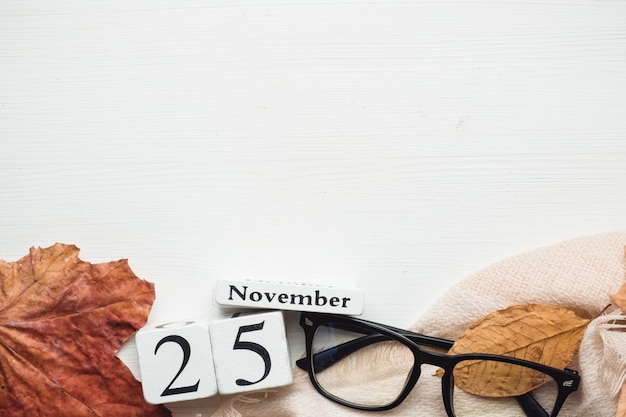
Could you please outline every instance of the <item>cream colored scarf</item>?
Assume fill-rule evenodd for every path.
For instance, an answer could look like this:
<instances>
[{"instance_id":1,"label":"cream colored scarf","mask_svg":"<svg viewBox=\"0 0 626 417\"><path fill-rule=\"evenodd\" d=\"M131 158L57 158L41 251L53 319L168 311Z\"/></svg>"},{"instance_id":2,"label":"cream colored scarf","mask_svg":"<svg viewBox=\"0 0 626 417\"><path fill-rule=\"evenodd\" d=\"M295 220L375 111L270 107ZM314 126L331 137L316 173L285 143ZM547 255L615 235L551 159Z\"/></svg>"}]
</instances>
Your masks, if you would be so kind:
<instances>
[{"instance_id":1,"label":"cream colored scarf","mask_svg":"<svg viewBox=\"0 0 626 417\"><path fill-rule=\"evenodd\" d=\"M413 325L412 330L439 337L455 339L473 322L491 312L514 304L535 303L563 306L583 312L594 318L586 332L578 355L571 367L581 372L582 384L578 391L569 397L560 413L564 417L615 417L617 396L626 378L626 326L619 323L625 316L616 311L600 314L610 303L609 294L615 293L624 282L625 276L624 248L626 244L626 231L580 238L526 253L495 264L467 278L456 285ZM385 412L376 413L356 411L336 404L324 398L312 387L305 372L295 369L293 385L267 392L259 392L223 398L213 417L269 417L368 416L381 415L438 417L445 416L439 381L429 381L425 370L410 396L398 408ZM480 414L486 416L503 416L503 410L483 409Z\"/></svg>"}]
</instances>

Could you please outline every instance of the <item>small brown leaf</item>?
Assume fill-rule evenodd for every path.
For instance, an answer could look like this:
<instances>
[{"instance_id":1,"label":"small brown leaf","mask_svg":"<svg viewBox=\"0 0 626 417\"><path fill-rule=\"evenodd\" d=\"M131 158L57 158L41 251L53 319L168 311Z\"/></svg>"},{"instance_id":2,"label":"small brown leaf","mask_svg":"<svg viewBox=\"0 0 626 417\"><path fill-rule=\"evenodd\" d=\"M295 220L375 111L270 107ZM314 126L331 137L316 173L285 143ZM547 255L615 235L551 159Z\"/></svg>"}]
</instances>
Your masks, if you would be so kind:
<instances>
[{"instance_id":1,"label":"small brown leaf","mask_svg":"<svg viewBox=\"0 0 626 417\"><path fill-rule=\"evenodd\" d=\"M626 383L622 386L618 399L618 403L617 408L616 417L626 417Z\"/></svg>"},{"instance_id":2,"label":"small brown leaf","mask_svg":"<svg viewBox=\"0 0 626 417\"><path fill-rule=\"evenodd\" d=\"M142 394L141 386L128 369L115 355L123 342L145 323L155 297L153 284L138 278L124 260L100 264L91 264L78 259L78 248L70 245L57 244L48 248L32 248L29 254L17 261L11 263L0 260L0 416L23 417L38 416L91 417L104 416L163 417L172 415L165 407L146 404Z\"/></svg>"},{"instance_id":3,"label":"small brown leaf","mask_svg":"<svg viewBox=\"0 0 626 417\"><path fill-rule=\"evenodd\" d=\"M487 353L513 357L527 360L562 369L569 364L576 353L589 320L578 317L573 311L564 308L534 304L513 306L490 314L474 324L459 337L449 352L451 354L476 353ZM499 362L471 361L465 366L455 368L454 380L457 386L470 393L483 396L500 397L521 395L532 390L545 382L541 375L525 368Z\"/></svg>"}]
</instances>

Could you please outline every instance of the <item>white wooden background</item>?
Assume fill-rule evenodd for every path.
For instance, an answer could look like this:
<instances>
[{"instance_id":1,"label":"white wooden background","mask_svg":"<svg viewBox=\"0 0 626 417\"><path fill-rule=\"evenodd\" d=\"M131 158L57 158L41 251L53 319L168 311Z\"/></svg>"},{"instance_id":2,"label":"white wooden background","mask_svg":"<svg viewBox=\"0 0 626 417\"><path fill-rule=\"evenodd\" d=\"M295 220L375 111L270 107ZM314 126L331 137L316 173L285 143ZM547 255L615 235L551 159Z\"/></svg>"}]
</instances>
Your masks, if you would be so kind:
<instances>
[{"instance_id":1,"label":"white wooden background","mask_svg":"<svg viewBox=\"0 0 626 417\"><path fill-rule=\"evenodd\" d=\"M197 0L79 1L2 0L0 14L0 258L16 261L32 246L48 246L57 241L79 245L82 259L98 263L127 257L138 276L156 283L158 297L150 321L219 312L210 300L211 287L217 278L250 278L358 285L366 291L364 318L407 327L453 283L491 263L520 252L581 235L625 229L626 192L626 2L581 0L432 2L410 1L201 1ZM178 407L177 416L209 415L202 400ZM290 314L289 331L294 355L301 354L301 334ZM135 369L131 353L125 359Z\"/></svg>"}]
</instances>

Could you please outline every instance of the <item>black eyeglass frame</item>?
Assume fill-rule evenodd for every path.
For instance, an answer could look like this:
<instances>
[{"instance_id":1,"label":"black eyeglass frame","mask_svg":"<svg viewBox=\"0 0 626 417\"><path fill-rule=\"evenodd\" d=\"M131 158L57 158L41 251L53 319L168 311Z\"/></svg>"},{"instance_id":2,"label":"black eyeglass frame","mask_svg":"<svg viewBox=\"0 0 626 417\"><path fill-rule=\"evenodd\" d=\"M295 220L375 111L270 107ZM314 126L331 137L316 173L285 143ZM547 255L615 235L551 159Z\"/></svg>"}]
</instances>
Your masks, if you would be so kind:
<instances>
[{"instance_id":1,"label":"black eyeglass frame","mask_svg":"<svg viewBox=\"0 0 626 417\"><path fill-rule=\"evenodd\" d=\"M325 313L303 312L300 318L300 326L304 329L306 344L306 357L296 361L296 365L309 373L310 380L317 391L325 397L340 404L356 409L368 411L383 411L393 409L403 402L412 390L421 375L421 364L432 364L445 370L441 380L444 405L448 417L456 417L452 404L454 386L453 379L453 369L459 362L467 360L492 360L527 367L544 373L554 378L558 387L558 393L551 415L528 393L515 397L522 408L529 417L556 417L568 396L579 388L580 377L576 371L567 368L563 370L534 362L507 356L477 353L453 355L422 349L418 346L425 346L433 349L447 352L453 345L453 341L429 336L353 317ZM319 372L344 357L374 343L390 340L396 340L409 348L414 355L414 364L402 391L393 402L380 406L370 406L353 403L342 399L326 391L317 381L315 372ZM365 336L341 344L332 348L313 354L312 349L313 338L318 328L323 325L331 325L339 329L357 331Z\"/></svg>"}]
</instances>

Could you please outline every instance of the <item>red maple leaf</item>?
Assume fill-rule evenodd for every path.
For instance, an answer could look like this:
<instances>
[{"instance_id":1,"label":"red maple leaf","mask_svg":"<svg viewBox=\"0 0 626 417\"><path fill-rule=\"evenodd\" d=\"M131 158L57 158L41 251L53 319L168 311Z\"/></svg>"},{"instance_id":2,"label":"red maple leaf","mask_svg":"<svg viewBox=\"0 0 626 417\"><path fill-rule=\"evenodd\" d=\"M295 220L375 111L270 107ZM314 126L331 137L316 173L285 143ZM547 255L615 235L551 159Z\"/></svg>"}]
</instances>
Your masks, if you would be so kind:
<instances>
[{"instance_id":1,"label":"red maple leaf","mask_svg":"<svg viewBox=\"0 0 626 417\"><path fill-rule=\"evenodd\" d=\"M153 284L138 278L124 260L100 264L91 264L78 259L79 249L72 245L57 244L48 248L31 248L29 255L13 263L0 260L0 417L60 416L67 417L100 416L123 417L163 417L172 415L164 406L149 405L144 400L140 384L121 360L114 355L127 338L144 325L155 297Z\"/></svg>"}]
</instances>

